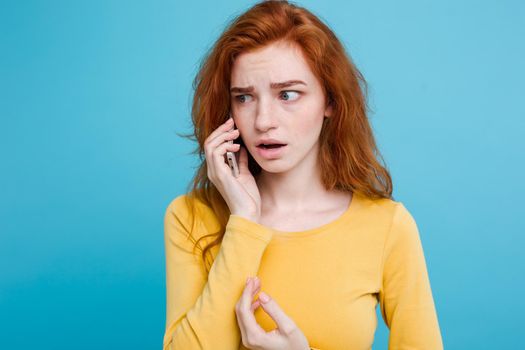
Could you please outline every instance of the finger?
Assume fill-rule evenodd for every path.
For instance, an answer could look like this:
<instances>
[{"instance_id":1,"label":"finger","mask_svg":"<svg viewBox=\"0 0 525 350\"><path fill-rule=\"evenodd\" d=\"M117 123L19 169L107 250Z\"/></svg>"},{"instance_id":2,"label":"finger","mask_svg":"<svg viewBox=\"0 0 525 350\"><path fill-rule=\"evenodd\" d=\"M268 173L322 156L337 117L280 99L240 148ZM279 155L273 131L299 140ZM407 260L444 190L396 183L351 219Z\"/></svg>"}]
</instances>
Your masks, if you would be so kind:
<instances>
[{"instance_id":1,"label":"finger","mask_svg":"<svg viewBox=\"0 0 525 350\"><path fill-rule=\"evenodd\" d=\"M248 163L248 157L247 150L245 146L241 146L240 148L239 155L238 164L240 173L247 173L249 172Z\"/></svg>"},{"instance_id":2,"label":"finger","mask_svg":"<svg viewBox=\"0 0 525 350\"><path fill-rule=\"evenodd\" d=\"M247 279L245 286L237 303L235 308L237 323L238 323L242 338L246 340L246 330L245 319L242 314L240 305L243 299L242 299L245 293L249 283L249 279Z\"/></svg>"},{"instance_id":3,"label":"finger","mask_svg":"<svg viewBox=\"0 0 525 350\"><path fill-rule=\"evenodd\" d=\"M250 302L251 302L250 311L253 313L260 305L260 301L259 299L253 300L261 288L261 284L260 280L256 275L252 280L252 286Z\"/></svg>"},{"instance_id":4,"label":"finger","mask_svg":"<svg viewBox=\"0 0 525 350\"><path fill-rule=\"evenodd\" d=\"M239 136L239 132L237 131L233 131L235 132L225 132L219 135L215 140L208 142L205 146L205 152L206 158L211 158L212 154L216 151L216 149L226 143L229 144L234 144L233 140Z\"/></svg>"},{"instance_id":5,"label":"finger","mask_svg":"<svg viewBox=\"0 0 525 350\"><path fill-rule=\"evenodd\" d=\"M260 289L259 282L254 278L250 278L249 282L248 283L245 287L241 296L240 304L241 308L241 309L248 310L253 300L254 296L258 291Z\"/></svg>"},{"instance_id":6,"label":"finger","mask_svg":"<svg viewBox=\"0 0 525 350\"><path fill-rule=\"evenodd\" d=\"M252 299L251 309L252 313L259 307L260 303L260 302L257 298L254 302L253 299L259 292L261 288L261 284L260 279L256 276L255 278L254 276L253 282ZM257 304L258 305L254 307L255 304Z\"/></svg>"},{"instance_id":7,"label":"finger","mask_svg":"<svg viewBox=\"0 0 525 350\"><path fill-rule=\"evenodd\" d=\"M207 142L210 141L211 141L217 137L218 135L228 131L229 130L233 127L234 127L234 124L233 119L228 119L211 133L207 138Z\"/></svg>"},{"instance_id":8,"label":"finger","mask_svg":"<svg viewBox=\"0 0 525 350\"><path fill-rule=\"evenodd\" d=\"M246 332L246 328L240 316L240 312L237 311L237 308L236 311L236 318L237 322L241 335L242 339L246 339L247 337Z\"/></svg>"},{"instance_id":9,"label":"finger","mask_svg":"<svg viewBox=\"0 0 525 350\"><path fill-rule=\"evenodd\" d=\"M251 306L251 311L254 312L255 312L256 309L260 307L261 303L259 299L258 299L254 301Z\"/></svg>"},{"instance_id":10,"label":"finger","mask_svg":"<svg viewBox=\"0 0 525 350\"><path fill-rule=\"evenodd\" d=\"M261 285L260 279L256 276L252 278L253 282L253 285L252 298L259 292Z\"/></svg>"},{"instance_id":11,"label":"finger","mask_svg":"<svg viewBox=\"0 0 525 350\"><path fill-rule=\"evenodd\" d=\"M216 147L220 144L228 140L237 138L241 132L237 129L229 129L227 130L223 130L212 138L208 138L206 143L207 147L211 148L212 149Z\"/></svg>"},{"instance_id":12,"label":"finger","mask_svg":"<svg viewBox=\"0 0 525 350\"><path fill-rule=\"evenodd\" d=\"M235 139L239 136L239 131L236 130L232 132L225 132L216 137L213 141L208 142L205 146L205 153L207 158L211 158L211 156L217 149L225 144L234 144L233 141Z\"/></svg>"},{"instance_id":13,"label":"finger","mask_svg":"<svg viewBox=\"0 0 525 350\"><path fill-rule=\"evenodd\" d=\"M211 158L214 168L218 171L226 171L231 172L229 166L225 160L225 155L227 151L234 152L238 152L240 145L238 144L233 144L226 142L219 146L214 150Z\"/></svg>"},{"instance_id":14,"label":"finger","mask_svg":"<svg viewBox=\"0 0 525 350\"><path fill-rule=\"evenodd\" d=\"M213 158L221 159L225 154L228 151L236 152L240 149L240 144L232 143L228 142L224 142L216 146L212 151L212 154ZM223 161L225 159L223 158L222 158Z\"/></svg>"},{"instance_id":15,"label":"finger","mask_svg":"<svg viewBox=\"0 0 525 350\"><path fill-rule=\"evenodd\" d=\"M285 330L283 331L291 330L295 325L292 319L285 314L285 313L274 299L264 292L259 293L259 300L261 300L261 305L266 313L274 320L280 330Z\"/></svg>"},{"instance_id":16,"label":"finger","mask_svg":"<svg viewBox=\"0 0 525 350\"><path fill-rule=\"evenodd\" d=\"M251 334L261 334L265 333L265 332L256 321L253 312L251 308L254 293L257 289L253 280L253 278L245 288L241 296L239 308L239 317L245 329L246 333Z\"/></svg>"}]
</instances>

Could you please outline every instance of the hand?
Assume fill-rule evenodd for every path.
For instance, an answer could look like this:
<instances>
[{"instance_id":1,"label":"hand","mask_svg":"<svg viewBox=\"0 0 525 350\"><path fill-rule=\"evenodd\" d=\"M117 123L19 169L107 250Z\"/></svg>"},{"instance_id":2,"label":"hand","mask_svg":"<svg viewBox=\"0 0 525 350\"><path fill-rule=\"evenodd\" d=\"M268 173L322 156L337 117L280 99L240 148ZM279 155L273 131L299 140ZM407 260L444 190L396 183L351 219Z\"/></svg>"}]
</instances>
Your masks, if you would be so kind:
<instances>
[{"instance_id":1,"label":"hand","mask_svg":"<svg viewBox=\"0 0 525 350\"><path fill-rule=\"evenodd\" d=\"M237 138L240 134L239 129L231 130L235 125L232 118L221 125L206 138L204 145L206 162L207 162L207 176L221 194L228 206L232 214L243 216L257 222L261 212L261 200L259 191L255 180L248 167L248 157L246 148L242 147L238 144L232 144L227 141ZM235 178L225 160L225 155L227 151L236 152L240 149L240 153L238 161L239 171L239 176Z\"/></svg>"},{"instance_id":2,"label":"hand","mask_svg":"<svg viewBox=\"0 0 525 350\"><path fill-rule=\"evenodd\" d=\"M257 277L248 279L248 282L235 308L237 319L241 332L243 345L249 349L260 350L308 350L309 346L308 341L305 336L290 317L287 316L274 299L270 298L266 293L261 292L258 299L252 303L253 297L259 292L261 284L259 279ZM277 328L267 333L256 321L254 315L254 311L260 306L276 322Z\"/></svg>"}]
</instances>

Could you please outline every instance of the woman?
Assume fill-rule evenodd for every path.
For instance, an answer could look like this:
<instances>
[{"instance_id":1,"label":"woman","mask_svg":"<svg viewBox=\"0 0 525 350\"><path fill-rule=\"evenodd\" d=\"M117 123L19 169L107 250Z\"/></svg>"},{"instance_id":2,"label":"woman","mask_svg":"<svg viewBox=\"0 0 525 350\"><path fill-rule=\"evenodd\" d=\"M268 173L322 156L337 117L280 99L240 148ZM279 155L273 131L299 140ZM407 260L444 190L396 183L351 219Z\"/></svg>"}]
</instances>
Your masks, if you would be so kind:
<instances>
[{"instance_id":1,"label":"woman","mask_svg":"<svg viewBox=\"0 0 525 350\"><path fill-rule=\"evenodd\" d=\"M268 1L257 4L233 21L217 41L204 61L196 78L192 113L199 154L205 157L187 194L176 197L166 209L165 231L167 282L167 311L164 349L371 349L377 322L375 307L380 304L383 319L390 329L389 349L443 349L442 342L423 251L415 221L403 204L393 200L391 177L375 157L379 155L366 114L365 81L332 31L308 10L283 1ZM225 152L237 152L240 174L233 174L225 160Z\"/></svg>"}]
</instances>

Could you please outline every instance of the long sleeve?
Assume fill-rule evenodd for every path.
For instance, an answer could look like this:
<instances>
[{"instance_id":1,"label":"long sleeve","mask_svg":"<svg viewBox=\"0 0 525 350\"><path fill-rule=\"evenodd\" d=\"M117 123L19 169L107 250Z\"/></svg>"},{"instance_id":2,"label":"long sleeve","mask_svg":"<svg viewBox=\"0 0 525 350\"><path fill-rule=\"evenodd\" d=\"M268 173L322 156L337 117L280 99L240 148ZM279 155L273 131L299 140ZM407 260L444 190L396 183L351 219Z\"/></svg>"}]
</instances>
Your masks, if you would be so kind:
<instances>
[{"instance_id":1,"label":"long sleeve","mask_svg":"<svg viewBox=\"0 0 525 350\"><path fill-rule=\"evenodd\" d=\"M163 349L191 350L196 349L237 350L241 339L240 331L236 320L235 307L245 285L246 277L257 275L262 255L272 237L272 231L264 226L239 216L230 215L219 250L207 276L198 249L192 254L193 242L187 238L192 230L183 196L179 196L171 202L166 211L164 220L166 267L166 328L163 341Z\"/></svg>"},{"instance_id":2,"label":"long sleeve","mask_svg":"<svg viewBox=\"0 0 525 350\"><path fill-rule=\"evenodd\" d=\"M395 208L390 230L386 238L383 256L382 269L382 286L379 294L382 317L390 330L389 345L389 350L411 350L422 349L426 350L443 349L443 345L429 279L423 250L416 222L403 204L399 201Z\"/></svg>"}]
</instances>

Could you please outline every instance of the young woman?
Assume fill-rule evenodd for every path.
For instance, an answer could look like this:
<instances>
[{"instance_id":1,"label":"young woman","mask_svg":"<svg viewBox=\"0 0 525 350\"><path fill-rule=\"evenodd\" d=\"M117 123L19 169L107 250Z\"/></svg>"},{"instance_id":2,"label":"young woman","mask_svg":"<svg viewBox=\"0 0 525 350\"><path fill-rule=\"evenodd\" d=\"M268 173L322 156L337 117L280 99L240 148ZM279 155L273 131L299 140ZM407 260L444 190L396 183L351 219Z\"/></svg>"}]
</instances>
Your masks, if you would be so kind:
<instances>
[{"instance_id":1,"label":"young woman","mask_svg":"<svg viewBox=\"0 0 525 350\"><path fill-rule=\"evenodd\" d=\"M415 221L403 204L393 200L391 176L377 159L379 155L366 114L365 81L332 31L308 10L283 1L266 1L255 5L233 21L217 41L203 62L194 84L195 90L192 114L201 165L188 192L173 199L165 212L165 229L167 285L167 307L164 349L259 349L263 350L348 349L371 349L377 324L376 307L379 302L383 319L390 330L389 349L443 349L442 341L422 247ZM236 152L240 173L234 175L225 160L226 152Z\"/></svg>"}]
</instances>

